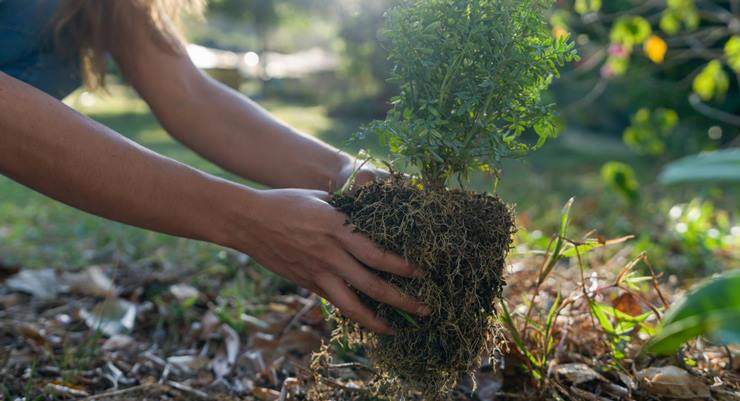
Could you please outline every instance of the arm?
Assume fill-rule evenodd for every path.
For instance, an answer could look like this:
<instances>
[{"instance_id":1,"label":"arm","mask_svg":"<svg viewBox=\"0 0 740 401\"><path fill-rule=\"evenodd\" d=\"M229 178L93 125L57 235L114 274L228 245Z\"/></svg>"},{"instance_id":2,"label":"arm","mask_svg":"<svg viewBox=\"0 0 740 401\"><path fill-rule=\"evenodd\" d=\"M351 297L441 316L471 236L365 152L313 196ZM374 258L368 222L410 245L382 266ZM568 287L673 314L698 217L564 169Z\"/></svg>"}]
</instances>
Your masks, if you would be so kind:
<instances>
[{"instance_id":1,"label":"arm","mask_svg":"<svg viewBox=\"0 0 740 401\"><path fill-rule=\"evenodd\" d=\"M361 264L406 276L417 274L413 268L396 256L384 253L345 224L345 217L326 202L327 192L304 190L282 190L258 191L211 176L143 148L99 124L80 115L54 99L0 72L0 173L62 202L100 216L156 231L220 244L248 253L265 267L329 299L347 315L370 329L389 334L391 329L362 304L347 283L376 299L412 313L427 313L423 306L380 279Z\"/></svg>"},{"instance_id":2,"label":"arm","mask_svg":"<svg viewBox=\"0 0 740 401\"><path fill-rule=\"evenodd\" d=\"M248 98L212 79L197 69L182 48L175 52L169 51L154 41L146 29L132 25L120 27L116 33L117 41L137 50L129 52L114 46L112 52L123 73L146 101L164 127L172 136L204 157L227 170L245 178L277 188L298 188L317 189L331 192L342 186L355 166L355 159L315 139L302 134L281 122Z\"/></svg>"}]
</instances>

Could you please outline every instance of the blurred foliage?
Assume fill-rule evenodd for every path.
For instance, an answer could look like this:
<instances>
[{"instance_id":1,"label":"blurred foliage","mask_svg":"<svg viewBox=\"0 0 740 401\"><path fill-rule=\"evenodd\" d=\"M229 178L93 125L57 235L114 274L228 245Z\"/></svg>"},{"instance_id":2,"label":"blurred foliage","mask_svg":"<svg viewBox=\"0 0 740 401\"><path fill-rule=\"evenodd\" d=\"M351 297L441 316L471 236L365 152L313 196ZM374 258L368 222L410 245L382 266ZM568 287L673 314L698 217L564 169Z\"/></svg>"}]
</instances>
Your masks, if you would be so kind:
<instances>
[{"instance_id":1,"label":"blurred foliage","mask_svg":"<svg viewBox=\"0 0 740 401\"><path fill-rule=\"evenodd\" d=\"M627 164L619 162L609 162L603 166L601 172L603 180L614 190L632 205L636 203L639 197L639 185L634 170Z\"/></svg>"},{"instance_id":2,"label":"blurred foliage","mask_svg":"<svg viewBox=\"0 0 740 401\"><path fill-rule=\"evenodd\" d=\"M330 106L335 113L356 114L382 118L387 110L387 100L398 92L397 85L385 81L392 71L392 64L387 58L386 44L382 36L383 17L386 10L398 4L399 0L379 0L370 2L364 1L354 2L338 8L340 12L337 48L342 59L338 76L339 86L335 96L330 100Z\"/></svg>"},{"instance_id":3,"label":"blurred foliage","mask_svg":"<svg viewBox=\"0 0 740 401\"><path fill-rule=\"evenodd\" d=\"M668 164L659 177L660 181L665 184L727 183L728 184L740 185L740 149L726 149L683 158Z\"/></svg>"},{"instance_id":4,"label":"blurred foliage","mask_svg":"<svg viewBox=\"0 0 740 401\"><path fill-rule=\"evenodd\" d=\"M715 278L710 279L698 286L669 310L662 321L661 328L657 335L652 339L647 348L649 352L666 355L675 352L687 341L700 335L708 337L714 344L740 344L740 272L734 271Z\"/></svg>"},{"instance_id":5,"label":"blurred foliage","mask_svg":"<svg viewBox=\"0 0 740 401\"><path fill-rule=\"evenodd\" d=\"M653 111L647 108L641 108L631 117L631 125L624 131L623 138L625 143L634 151L640 154L655 156L663 155L666 151L667 146L666 143L678 124L678 114L673 110L669 109L659 108Z\"/></svg>"},{"instance_id":6,"label":"blurred foliage","mask_svg":"<svg viewBox=\"0 0 740 401\"><path fill-rule=\"evenodd\" d=\"M606 2L585 2L560 1L550 20L555 35L569 34L575 38L585 59L570 73L565 73L563 82L556 88L558 97L572 99L566 114L569 122L585 125L600 130L615 131L625 124L624 141L639 154L672 158L729 144L738 137L739 119L733 118L740 110L740 100L737 76L740 56L740 40L737 35L740 24L740 5L735 1L687 0L652 1L621 0ZM624 114L632 115L630 121L625 121ZM690 102L691 94L699 98ZM579 113L587 107L590 113Z\"/></svg>"}]
</instances>

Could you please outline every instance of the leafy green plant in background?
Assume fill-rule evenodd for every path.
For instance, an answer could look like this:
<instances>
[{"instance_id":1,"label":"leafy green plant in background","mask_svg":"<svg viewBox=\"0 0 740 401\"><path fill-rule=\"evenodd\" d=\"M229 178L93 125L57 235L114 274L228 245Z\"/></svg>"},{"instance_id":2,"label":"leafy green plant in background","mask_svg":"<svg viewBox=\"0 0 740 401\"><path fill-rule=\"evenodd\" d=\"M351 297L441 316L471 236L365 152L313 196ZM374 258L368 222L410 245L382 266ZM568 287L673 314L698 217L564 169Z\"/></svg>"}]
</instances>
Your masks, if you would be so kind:
<instances>
[{"instance_id":1,"label":"leafy green plant in background","mask_svg":"<svg viewBox=\"0 0 740 401\"><path fill-rule=\"evenodd\" d=\"M674 110L662 108L651 110L647 108L641 108L631 117L631 125L624 132L623 137L624 141L631 149L640 154L655 156L663 155L666 150L666 142L674 131L679 121L678 115Z\"/></svg>"},{"instance_id":2,"label":"leafy green plant in background","mask_svg":"<svg viewBox=\"0 0 740 401\"><path fill-rule=\"evenodd\" d=\"M540 92L549 86L552 77L559 75L557 67L577 58L573 43L565 37L554 38L539 17L541 10L549 5L549 1L536 0L523 2L495 1L450 2L436 1L419 3L413 12L390 11L389 26L401 27L385 32L391 44L389 56L395 67L390 81L399 85L401 93L392 99L393 108L385 122L377 122L374 127L393 153L400 155L420 171L426 186L441 189L452 175L461 181L474 169L495 170L502 158L522 156L543 145L546 140L557 135L560 128L552 106L541 99ZM521 138L529 130L535 131L537 139L531 143Z\"/></svg>"},{"instance_id":3,"label":"leafy green plant in background","mask_svg":"<svg viewBox=\"0 0 740 401\"><path fill-rule=\"evenodd\" d=\"M740 344L740 272L735 271L726 273L717 278L709 279L692 291L678 303L668 311L662 322L660 330L647 346L647 351L659 354L669 354L676 351L687 341L698 336L704 336L719 344Z\"/></svg>"},{"instance_id":4,"label":"leafy green plant in background","mask_svg":"<svg viewBox=\"0 0 740 401\"><path fill-rule=\"evenodd\" d=\"M567 74L558 93L559 97L572 98L579 107L571 107L565 117L581 121L593 127L618 128L620 123L603 117L607 114L623 121L622 113L638 109L624 135L625 142L638 153L650 156L666 155L674 157L729 144L736 138L740 121L733 109L738 100L737 81L731 76L740 74L740 37L736 28L740 22L740 7L735 1L703 0L676 0L639 2L624 0L606 2L562 2L551 18L553 32L575 37L586 62L579 66L576 74ZM594 111L586 116L579 114L586 105ZM682 124L677 126L679 115Z\"/></svg>"}]
</instances>

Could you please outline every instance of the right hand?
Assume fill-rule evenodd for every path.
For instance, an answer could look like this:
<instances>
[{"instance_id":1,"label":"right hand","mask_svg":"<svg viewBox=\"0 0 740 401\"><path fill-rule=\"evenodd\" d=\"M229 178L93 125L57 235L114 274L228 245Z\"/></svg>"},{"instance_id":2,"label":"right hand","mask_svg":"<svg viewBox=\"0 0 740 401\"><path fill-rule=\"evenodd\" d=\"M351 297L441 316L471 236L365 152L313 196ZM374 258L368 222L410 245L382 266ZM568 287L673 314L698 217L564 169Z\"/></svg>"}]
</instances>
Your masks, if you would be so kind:
<instances>
[{"instance_id":1,"label":"right hand","mask_svg":"<svg viewBox=\"0 0 740 401\"><path fill-rule=\"evenodd\" d=\"M423 273L396 255L382 251L369 239L354 231L344 215L327 203L330 195L323 191L295 189L279 189L258 192L254 208L249 211L250 218L245 221L235 247L247 253L263 266L295 283L304 287L331 301L345 317L352 319L371 331L388 335L394 334L393 329L360 301L351 286L376 300L412 314L428 315L431 310L416 300L403 294L395 287L381 279L368 268L379 270L406 277L422 277Z\"/></svg>"}]
</instances>

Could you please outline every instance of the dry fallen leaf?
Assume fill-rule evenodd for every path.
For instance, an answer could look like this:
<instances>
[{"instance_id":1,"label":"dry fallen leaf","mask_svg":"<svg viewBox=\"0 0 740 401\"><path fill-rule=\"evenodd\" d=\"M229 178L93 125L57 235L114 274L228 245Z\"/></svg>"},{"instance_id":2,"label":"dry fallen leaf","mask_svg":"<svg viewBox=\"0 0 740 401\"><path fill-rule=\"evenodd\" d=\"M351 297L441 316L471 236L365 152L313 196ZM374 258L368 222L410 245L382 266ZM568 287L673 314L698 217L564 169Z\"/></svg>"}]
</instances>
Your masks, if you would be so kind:
<instances>
[{"instance_id":1,"label":"dry fallen leaf","mask_svg":"<svg viewBox=\"0 0 740 401\"><path fill-rule=\"evenodd\" d=\"M15 291L27 293L40 300L45 301L51 300L57 298L59 294L63 291L62 282L58 277L56 273L53 269L26 269L7 280L6 283L8 288Z\"/></svg>"},{"instance_id":2,"label":"dry fallen leaf","mask_svg":"<svg viewBox=\"0 0 740 401\"><path fill-rule=\"evenodd\" d=\"M555 371L557 376L566 381L576 386L591 381L597 380L606 382L607 380L600 374L584 363L569 363L567 364L562 364L557 366Z\"/></svg>"},{"instance_id":3,"label":"dry fallen leaf","mask_svg":"<svg viewBox=\"0 0 740 401\"><path fill-rule=\"evenodd\" d=\"M637 376L640 383L640 388L645 391L655 396L668 397L679 399L709 398L711 395L709 387L702 381L681 368L673 366L665 366L661 367L651 367L637 372Z\"/></svg>"},{"instance_id":4,"label":"dry fallen leaf","mask_svg":"<svg viewBox=\"0 0 740 401\"><path fill-rule=\"evenodd\" d=\"M184 301L196 298L198 297L200 293L197 289L190 285L182 283L170 286L170 291L175 298L179 301Z\"/></svg>"},{"instance_id":5,"label":"dry fallen leaf","mask_svg":"<svg viewBox=\"0 0 740 401\"><path fill-rule=\"evenodd\" d=\"M278 391L271 389L261 387L257 387L252 390L251 395L261 401L275 401L279 399L280 395Z\"/></svg>"},{"instance_id":6,"label":"dry fallen leaf","mask_svg":"<svg viewBox=\"0 0 740 401\"><path fill-rule=\"evenodd\" d=\"M107 340L106 340L102 346L102 350L107 351L115 351L124 349L134 344L134 339L127 335L121 334L117 334L112 336Z\"/></svg>"},{"instance_id":7,"label":"dry fallen leaf","mask_svg":"<svg viewBox=\"0 0 740 401\"><path fill-rule=\"evenodd\" d=\"M176 368L183 372L188 374L193 373L206 367L210 361L207 357L203 356L187 355L180 356L172 356L167 358L167 362L172 365Z\"/></svg>"},{"instance_id":8,"label":"dry fallen leaf","mask_svg":"<svg viewBox=\"0 0 740 401\"><path fill-rule=\"evenodd\" d=\"M102 270L99 266L92 266L78 273L65 273L62 280L69 285L69 291L76 294L101 297L112 296L116 296L116 290L112 281Z\"/></svg>"},{"instance_id":9,"label":"dry fallen leaf","mask_svg":"<svg viewBox=\"0 0 740 401\"><path fill-rule=\"evenodd\" d=\"M80 310L80 315L85 322L91 329L98 330L109 336L131 332L134 326L136 315L136 305L122 299L108 299L98 305L90 312L86 310Z\"/></svg>"},{"instance_id":10,"label":"dry fallen leaf","mask_svg":"<svg viewBox=\"0 0 740 401\"><path fill-rule=\"evenodd\" d=\"M633 316L639 316L644 312L642 307L635 297L630 292L625 292L613 301L614 308L626 314Z\"/></svg>"}]
</instances>

